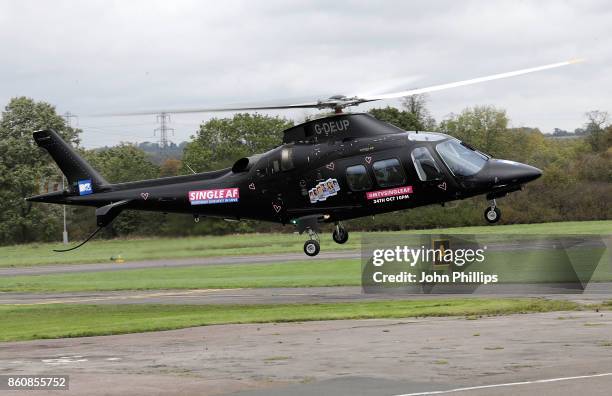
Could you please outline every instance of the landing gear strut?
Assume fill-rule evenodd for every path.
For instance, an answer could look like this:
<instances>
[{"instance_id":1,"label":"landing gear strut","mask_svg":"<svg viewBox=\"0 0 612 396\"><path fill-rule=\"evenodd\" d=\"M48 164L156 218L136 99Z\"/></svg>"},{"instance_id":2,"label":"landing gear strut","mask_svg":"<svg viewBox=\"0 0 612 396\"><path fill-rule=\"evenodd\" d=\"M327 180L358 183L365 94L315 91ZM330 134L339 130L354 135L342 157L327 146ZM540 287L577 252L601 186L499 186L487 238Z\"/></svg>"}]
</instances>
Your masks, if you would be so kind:
<instances>
[{"instance_id":1,"label":"landing gear strut","mask_svg":"<svg viewBox=\"0 0 612 396\"><path fill-rule=\"evenodd\" d=\"M501 213L500 209L496 206L496 201L497 200L493 199L489 201L490 206L485 210L484 215L486 221L491 224L497 223L501 217Z\"/></svg>"},{"instance_id":2,"label":"landing gear strut","mask_svg":"<svg viewBox=\"0 0 612 396\"><path fill-rule=\"evenodd\" d=\"M339 244L343 244L347 242L349 237L349 234L347 230L339 223L335 223L335 228L332 234L332 237L335 242Z\"/></svg>"},{"instance_id":3,"label":"landing gear strut","mask_svg":"<svg viewBox=\"0 0 612 396\"><path fill-rule=\"evenodd\" d=\"M318 234L313 230L309 228L307 231L310 239L305 242L304 246L304 250L305 254L312 257L317 255L320 251L320 247Z\"/></svg>"}]
</instances>

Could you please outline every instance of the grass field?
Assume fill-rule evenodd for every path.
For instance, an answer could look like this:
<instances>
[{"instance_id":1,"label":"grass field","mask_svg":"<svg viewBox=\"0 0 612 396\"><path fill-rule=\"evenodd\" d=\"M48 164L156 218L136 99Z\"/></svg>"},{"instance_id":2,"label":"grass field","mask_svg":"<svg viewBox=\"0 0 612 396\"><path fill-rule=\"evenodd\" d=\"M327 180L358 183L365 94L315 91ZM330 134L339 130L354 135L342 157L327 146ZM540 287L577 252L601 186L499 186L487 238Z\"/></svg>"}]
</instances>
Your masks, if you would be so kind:
<instances>
[{"instance_id":1,"label":"grass field","mask_svg":"<svg viewBox=\"0 0 612 396\"><path fill-rule=\"evenodd\" d=\"M130 261L196 257L282 253L289 253L301 252L306 237L288 233L286 234L249 234L239 235L175 238L96 240L75 251L64 253L56 253L51 250L63 246L58 243L52 244L34 244L0 247L0 267L85 263L95 263L108 261L113 256L121 255L124 259ZM394 232L394 234L417 233L446 233L483 234L490 233L535 234L543 233L554 234L612 234L612 221L590 221L588 222L568 222L519 225L488 226ZM361 240L361 233L352 232L348 243L344 245L335 244L329 235L321 235L323 251L342 250L355 250L359 248Z\"/></svg>"},{"instance_id":2,"label":"grass field","mask_svg":"<svg viewBox=\"0 0 612 396\"><path fill-rule=\"evenodd\" d=\"M254 323L377 318L398 318L432 316L468 316L574 310L580 308L578 304L566 301L555 301L540 299L471 299L368 302L347 303L262 305L244 306L236 305L204 306L188 305L67 305L0 306L0 341L9 341L86 336L118 334L176 329L197 326L236 323Z\"/></svg>"},{"instance_id":3,"label":"grass field","mask_svg":"<svg viewBox=\"0 0 612 396\"><path fill-rule=\"evenodd\" d=\"M202 266L140 269L121 271L83 272L73 273L10 277L0 278L0 292L68 292L91 291L132 290L192 289L250 288L271 287L312 287L335 286L361 286L361 262L357 259L327 261L301 261L281 263ZM545 252L512 252L512 260L510 264L507 252L498 252L499 260L491 255L486 265L479 265L469 268L470 271L482 271L498 274L501 283L532 282L570 282L575 281L574 273L559 268ZM591 278L590 281L612 281L612 272L605 257ZM398 266L397 270L388 273L399 272L406 269ZM529 261L522 261L521 257L529 257Z\"/></svg>"},{"instance_id":4,"label":"grass field","mask_svg":"<svg viewBox=\"0 0 612 396\"><path fill-rule=\"evenodd\" d=\"M6 277L0 278L0 291L43 292L94 291L161 289L237 288L266 287L298 287L323 286L360 285L360 260L334 260L332 261L301 261L284 263L207 266L144 269L121 271L72 273L52 275Z\"/></svg>"}]
</instances>

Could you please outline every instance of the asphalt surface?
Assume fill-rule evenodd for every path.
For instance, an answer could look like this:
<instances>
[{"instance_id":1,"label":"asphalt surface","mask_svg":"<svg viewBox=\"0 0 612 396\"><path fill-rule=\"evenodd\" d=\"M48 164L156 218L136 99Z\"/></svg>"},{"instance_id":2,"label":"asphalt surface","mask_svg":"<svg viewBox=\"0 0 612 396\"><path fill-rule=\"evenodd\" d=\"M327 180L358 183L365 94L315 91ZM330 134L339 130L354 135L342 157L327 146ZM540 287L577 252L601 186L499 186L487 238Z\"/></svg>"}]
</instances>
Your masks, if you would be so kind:
<instances>
[{"instance_id":1,"label":"asphalt surface","mask_svg":"<svg viewBox=\"0 0 612 396\"><path fill-rule=\"evenodd\" d=\"M271 324L223 325L141 334L0 343L0 374L17 374L70 375L70 390L61 394L182 395L236 394L244 396L267 395L402 395L436 391L464 395L530 395L567 394L608 395L612 386L612 312L579 311L502 316L468 320L461 318L432 318L392 320L349 320ZM3 395L59 394L55 391L4 391Z\"/></svg>"},{"instance_id":2,"label":"asphalt surface","mask_svg":"<svg viewBox=\"0 0 612 396\"><path fill-rule=\"evenodd\" d=\"M494 289L478 289L473 293L463 294L451 293L447 294L363 293L361 287L355 286L322 287L279 288L227 289L162 290L140 291L77 292L57 293L22 293L0 292L0 305L6 304L25 305L48 304L195 304L261 304L350 302L400 299L461 298L491 296L496 297L545 297L553 299L565 299L583 303L597 303L607 300L612 300L612 283L591 283L586 293L575 293L575 289L568 289L566 294L559 294L563 291L557 286L548 293L537 293L533 290L529 290L530 285L524 285L524 289L516 285L497 285L506 286L507 292L493 292Z\"/></svg>"},{"instance_id":3,"label":"asphalt surface","mask_svg":"<svg viewBox=\"0 0 612 396\"><path fill-rule=\"evenodd\" d=\"M82 264L57 265L22 267L10 267L0 268L0 276L44 275L65 273L111 271L150 268L199 266L216 265L245 264L258 264L295 261L314 260L360 259L360 251L340 251L338 252L322 252L318 255L314 257L308 257L303 252L297 253L290 253L263 255L229 256L215 257L198 257L194 258L133 261L121 263L110 262L106 263Z\"/></svg>"}]
</instances>

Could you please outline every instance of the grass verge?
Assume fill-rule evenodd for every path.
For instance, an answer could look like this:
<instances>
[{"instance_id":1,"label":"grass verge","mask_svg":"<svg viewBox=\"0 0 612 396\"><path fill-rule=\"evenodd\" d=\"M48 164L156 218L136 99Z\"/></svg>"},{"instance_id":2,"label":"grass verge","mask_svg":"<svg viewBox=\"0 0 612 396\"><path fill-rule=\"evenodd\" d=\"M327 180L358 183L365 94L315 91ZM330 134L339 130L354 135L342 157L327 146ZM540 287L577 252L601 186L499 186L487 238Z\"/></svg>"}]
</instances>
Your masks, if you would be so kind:
<instances>
[{"instance_id":1,"label":"grass verge","mask_svg":"<svg viewBox=\"0 0 612 396\"><path fill-rule=\"evenodd\" d=\"M280 287L361 286L361 264L359 259L338 260L297 261L292 262L180 267L136 269L132 270L64 273L59 274L0 277L0 292L79 292L129 290L206 289ZM570 267L566 265L565 251L536 251L492 252L488 254L486 263L470 265L466 270L498 274L500 283L575 283L577 274L582 275L591 282L612 281L612 275L606 255L602 257L594 272L592 268ZM389 273L398 273L405 270L404 263L389 263L386 270ZM364 276L368 278L374 269L370 269Z\"/></svg>"},{"instance_id":2,"label":"grass verge","mask_svg":"<svg viewBox=\"0 0 612 396\"><path fill-rule=\"evenodd\" d=\"M120 271L67 273L63 274L7 277L0 278L0 292L62 292L128 290L234 288L281 287L313 287L349 285L354 286L361 284L360 263L358 259L347 260L319 261L302 261L282 263L226 265L141 269Z\"/></svg>"},{"instance_id":3,"label":"grass verge","mask_svg":"<svg viewBox=\"0 0 612 396\"><path fill-rule=\"evenodd\" d=\"M155 304L113 305L68 305L0 306L0 341L11 341L104 335L145 332L176 329L207 325L245 323L289 322L300 321L353 319L396 318L436 316L468 316L575 310L581 306L573 302L538 299L470 299L420 300L344 303L252 305L161 305Z\"/></svg>"},{"instance_id":4,"label":"grass verge","mask_svg":"<svg viewBox=\"0 0 612 396\"><path fill-rule=\"evenodd\" d=\"M253 234L199 237L101 240L93 240L80 249L66 253L56 253L51 250L62 246L57 243L33 244L0 247L0 267L6 267L84 263L96 263L109 261L110 257L120 255L127 260L150 260L174 258L182 258L282 253L301 253L305 238L291 233L285 234ZM568 222L472 227L389 232L389 234L421 234L426 233L475 234L609 234L612 229L612 220L602 221ZM355 250L359 248L361 240L361 233L351 232L349 241L343 245L334 244L328 236L322 236L323 251L346 250Z\"/></svg>"}]
</instances>

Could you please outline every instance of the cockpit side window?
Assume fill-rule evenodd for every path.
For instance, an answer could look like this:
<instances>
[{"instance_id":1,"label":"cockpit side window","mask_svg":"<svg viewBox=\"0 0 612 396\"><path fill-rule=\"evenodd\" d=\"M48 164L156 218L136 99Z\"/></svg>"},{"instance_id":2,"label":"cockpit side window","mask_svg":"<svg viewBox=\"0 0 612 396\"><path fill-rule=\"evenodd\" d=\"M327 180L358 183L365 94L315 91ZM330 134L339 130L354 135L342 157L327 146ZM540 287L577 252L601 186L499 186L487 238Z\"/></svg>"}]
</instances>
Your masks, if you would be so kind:
<instances>
[{"instance_id":1,"label":"cockpit side window","mask_svg":"<svg viewBox=\"0 0 612 396\"><path fill-rule=\"evenodd\" d=\"M411 156L416 170L420 180L424 181L437 180L441 178L441 173L433 157L429 151L426 147L417 147L412 151Z\"/></svg>"},{"instance_id":2,"label":"cockpit side window","mask_svg":"<svg viewBox=\"0 0 612 396\"><path fill-rule=\"evenodd\" d=\"M479 172L485 165L489 158L468 145L462 143L456 139L452 139L441 143L436 146L436 150L446 165L455 176L471 176Z\"/></svg>"}]
</instances>

